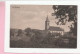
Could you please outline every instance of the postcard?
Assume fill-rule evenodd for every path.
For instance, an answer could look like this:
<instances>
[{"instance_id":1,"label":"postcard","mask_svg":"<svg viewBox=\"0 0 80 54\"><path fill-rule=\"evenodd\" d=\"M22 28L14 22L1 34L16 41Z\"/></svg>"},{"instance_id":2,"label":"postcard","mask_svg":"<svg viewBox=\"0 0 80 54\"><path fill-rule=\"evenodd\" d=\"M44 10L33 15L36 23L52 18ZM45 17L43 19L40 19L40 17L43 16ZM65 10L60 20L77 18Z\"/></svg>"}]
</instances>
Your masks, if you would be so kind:
<instances>
[{"instance_id":1,"label":"postcard","mask_svg":"<svg viewBox=\"0 0 80 54\"><path fill-rule=\"evenodd\" d=\"M77 25L79 18L79 9L80 7L78 2L74 2L74 1L72 2L68 1L64 2L48 1L36 1L32 2L34 1L19 2L11 1L12 2L7 1L6 4L6 12L5 33L5 52L9 52L24 53L34 53L32 52L37 53L76 53L80 52L80 42L79 44L80 39L77 29L79 30L79 28L77 27L78 23Z\"/></svg>"}]
</instances>

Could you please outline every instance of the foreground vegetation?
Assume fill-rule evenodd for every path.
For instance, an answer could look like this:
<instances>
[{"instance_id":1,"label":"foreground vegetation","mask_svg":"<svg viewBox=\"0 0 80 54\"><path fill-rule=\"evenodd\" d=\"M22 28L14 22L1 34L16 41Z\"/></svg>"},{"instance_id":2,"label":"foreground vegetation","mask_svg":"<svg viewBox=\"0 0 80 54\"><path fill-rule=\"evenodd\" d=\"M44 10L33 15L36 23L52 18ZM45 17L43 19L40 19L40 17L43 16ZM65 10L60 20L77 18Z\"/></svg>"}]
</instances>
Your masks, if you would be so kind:
<instances>
[{"instance_id":1,"label":"foreground vegetation","mask_svg":"<svg viewBox=\"0 0 80 54\"><path fill-rule=\"evenodd\" d=\"M47 33L43 31L38 31L37 29L36 31L33 30L32 32L31 31L30 32L25 30L26 31L24 35L24 32L23 33L21 33L18 35L17 36L11 36L11 39L10 39L10 46L11 48L77 48L77 39L76 36L72 35L72 34L65 34L64 36L59 35L59 36L51 35L50 33ZM32 32L34 32L32 33ZM27 32L27 33L26 32Z\"/></svg>"}]
</instances>

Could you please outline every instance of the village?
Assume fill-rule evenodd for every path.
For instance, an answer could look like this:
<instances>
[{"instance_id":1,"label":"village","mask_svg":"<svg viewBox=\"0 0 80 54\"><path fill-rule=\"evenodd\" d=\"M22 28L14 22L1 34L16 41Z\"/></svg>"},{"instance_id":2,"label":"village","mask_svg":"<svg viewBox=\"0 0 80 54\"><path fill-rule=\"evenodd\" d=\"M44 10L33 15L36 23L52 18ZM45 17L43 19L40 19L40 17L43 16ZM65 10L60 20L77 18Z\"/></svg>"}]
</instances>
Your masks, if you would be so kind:
<instances>
[{"instance_id":1,"label":"village","mask_svg":"<svg viewBox=\"0 0 80 54\"><path fill-rule=\"evenodd\" d=\"M48 16L45 18L45 29L43 30L36 29L26 28L25 30L19 29L12 29L11 27L10 32L10 47L13 48L13 47L16 48L16 47L21 48L76 48L77 47L76 44L76 37L72 35L74 34L70 34L69 32L64 32L64 29L60 28L61 27L50 26L50 22Z\"/></svg>"}]
</instances>

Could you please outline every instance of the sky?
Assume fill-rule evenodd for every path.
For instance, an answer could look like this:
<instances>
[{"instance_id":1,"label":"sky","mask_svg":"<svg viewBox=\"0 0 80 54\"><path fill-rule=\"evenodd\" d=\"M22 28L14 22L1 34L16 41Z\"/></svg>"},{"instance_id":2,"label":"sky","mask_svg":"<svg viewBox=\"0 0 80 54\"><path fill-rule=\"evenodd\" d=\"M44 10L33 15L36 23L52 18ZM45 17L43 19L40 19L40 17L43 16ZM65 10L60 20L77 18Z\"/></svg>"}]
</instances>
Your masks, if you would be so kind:
<instances>
[{"instance_id":1,"label":"sky","mask_svg":"<svg viewBox=\"0 0 80 54\"><path fill-rule=\"evenodd\" d=\"M54 18L57 16L52 16L52 13L54 13L54 10L52 9L52 5L11 5L10 8L10 28L23 29L23 30L27 28L36 29L44 30L45 28L45 22L47 15L48 17L48 18L50 21L50 26L54 26L58 27L56 26L63 28L65 32L69 31L68 25L69 27L70 23L65 24L67 25L61 25L63 26L56 25L55 21L57 21L58 20Z\"/></svg>"}]
</instances>

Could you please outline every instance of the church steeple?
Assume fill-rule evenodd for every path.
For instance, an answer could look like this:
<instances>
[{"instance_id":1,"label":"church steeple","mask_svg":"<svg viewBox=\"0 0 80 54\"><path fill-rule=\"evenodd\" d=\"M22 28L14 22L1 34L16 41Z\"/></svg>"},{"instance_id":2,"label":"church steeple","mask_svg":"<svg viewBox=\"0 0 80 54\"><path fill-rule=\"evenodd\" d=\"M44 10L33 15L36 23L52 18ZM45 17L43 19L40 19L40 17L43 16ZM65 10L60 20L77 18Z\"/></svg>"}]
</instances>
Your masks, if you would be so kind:
<instances>
[{"instance_id":1,"label":"church steeple","mask_svg":"<svg viewBox=\"0 0 80 54\"><path fill-rule=\"evenodd\" d=\"M45 22L45 30L48 30L49 28L49 22L50 22L48 18L48 14Z\"/></svg>"},{"instance_id":2,"label":"church steeple","mask_svg":"<svg viewBox=\"0 0 80 54\"><path fill-rule=\"evenodd\" d=\"M49 21L48 16L47 14L46 22L47 21Z\"/></svg>"}]
</instances>

